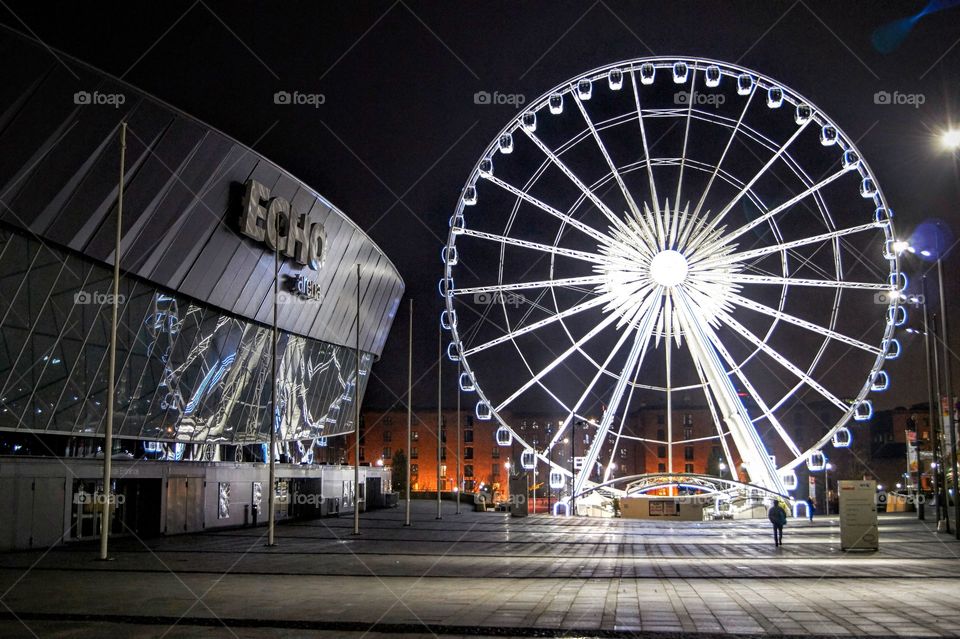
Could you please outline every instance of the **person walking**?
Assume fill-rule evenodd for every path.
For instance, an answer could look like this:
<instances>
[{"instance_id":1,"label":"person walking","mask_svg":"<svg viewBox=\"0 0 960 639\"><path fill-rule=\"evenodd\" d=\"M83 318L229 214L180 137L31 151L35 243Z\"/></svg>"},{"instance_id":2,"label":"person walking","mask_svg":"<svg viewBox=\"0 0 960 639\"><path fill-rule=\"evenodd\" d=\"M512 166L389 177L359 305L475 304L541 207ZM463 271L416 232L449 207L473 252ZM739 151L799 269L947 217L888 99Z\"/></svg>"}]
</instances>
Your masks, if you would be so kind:
<instances>
[{"instance_id":1,"label":"person walking","mask_svg":"<svg viewBox=\"0 0 960 639\"><path fill-rule=\"evenodd\" d=\"M814 502L809 496L806 500L808 517L810 522L814 521L813 520L816 509Z\"/></svg>"},{"instance_id":2,"label":"person walking","mask_svg":"<svg viewBox=\"0 0 960 639\"><path fill-rule=\"evenodd\" d=\"M779 547L782 543L783 528L787 520L787 515L785 511L779 503L775 501L768 511L768 518L773 525L773 529L775 545Z\"/></svg>"}]
</instances>

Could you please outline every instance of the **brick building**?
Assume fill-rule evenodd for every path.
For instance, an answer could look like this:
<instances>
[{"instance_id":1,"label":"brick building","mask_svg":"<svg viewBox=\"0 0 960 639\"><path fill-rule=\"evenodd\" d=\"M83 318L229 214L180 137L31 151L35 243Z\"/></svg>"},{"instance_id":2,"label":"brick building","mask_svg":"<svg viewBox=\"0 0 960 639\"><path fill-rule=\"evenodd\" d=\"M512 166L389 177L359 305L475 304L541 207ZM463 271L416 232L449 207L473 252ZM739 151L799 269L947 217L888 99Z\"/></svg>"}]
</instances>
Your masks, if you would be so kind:
<instances>
[{"instance_id":1,"label":"brick building","mask_svg":"<svg viewBox=\"0 0 960 639\"><path fill-rule=\"evenodd\" d=\"M644 407L628 415L620 441L608 436L593 478L602 478L605 464L616 449L608 476L613 479L642 474L673 472L703 474L732 478L709 410L703 406L682 405L673 412L673 431L676 442L671 446L667 440L667 417L665 407ZM870 423L849 423L853 438L850 448L824 448L832 467L829 473L833 497L837 479L872 478L894 490L897 482L906 486L906 431L915 428L923 452L931 449L929 420L925 405L876 412ZM496 442L497 422L476 420L471 410L460 413L462 491L471 493L483 487L499 498L507 495L507 462L515 469L519 468L523 447L515 439L509 446L499 446ZM361 464L390 466L396 450L406 450L406 410L367 410L361 418ZM437 486L437 410L426 408L414 411L411 453L411 488L416 491L435 491ZM821 436L831 416L829 407L812 401L800 409L788 411L782 425L789 436L804 450ZM541 452L551 443L564 416L558 413L515 413L504 415L511 427L529 444ZM553 448L549 458L554 466L571 469L575 458L586 456L597 429L592 420L578 421ZM450 491L456 487L457 411L444 411L441 429L440 489ZM342 438L331 438L325 455L317 458L332 464L353 461L352 437ZM796 496L805 497L811 475L819 484L817 498L823 508L825 472L810 473L804 464L797 468L799 489ZM550 463L537 461L537 496L554 499L567 489L549 489ZM765 436L778 463L786 460L787 450L776 436ZM741 467L736 450L732 448L737 480L750 481ZM922 461L924 489L930 490L929 460Z\"/></svg>"},{"instance_id":2,"label":"brick building","mask_svg":"<svg viewBox=\"0 0 960 639\"><path fill-rule=\"evenodd\" d=\"M411 432L411 447L407 452L407 412L402 409L386 411L370 410L363 413L361 423L361 463L392 465L393 456L399 449L410 456L411 467L411 488L415 491L435 491L437 487L438 437L437 425L438 417L436 409L427 408L414 410ZM491 422L479 422L470 411L461 411L459 421L462 490L473 493L482 483L487 486L502 481L503 473L500 447L496 446L494 436L495 428ZM457 411L443 411L440 427L440 489L446 491L454 490L458 484L456 476L458 441Z\"/></svg>"},{"instance_id":3,"label":"brick building","mask_svg":"<svg viewBox=\"0 0 960 639\"><path fill-rule=\"evenodd\" d=\"M612 460L608 475L610 479L648 473L681 472L718 475L723 454L710 413L706 408L686 406L673 411L674 439L687 440L668 444L666 409L653 407L641 409L627 416L621 439L609 437L600 454L595 477L603 477L605 463ZM460 413L462 490L473 493L482 487L497 494L505 494L508 462L517 470L524 447L516 439L508 447L496 444L497 422L476 420L471 411ZM361 463L391 465L394 452L406 449L406 410L366 410L361 419ZM411 452L411 488L416 491L434 491L437 486L437 414L435 408L414 410ZM544 451L555 436L564 416L560 414L517 412L504 417L519 436L538 451ZM571 469L575 458L586 456L598 427L588 420L577 422L552 449L549 460L557 467ZM456 487L457 411L443 411L441 430L440 485L442 490L452 490ZM539 459L537 469L537 494L548 494L550 464ZM345 453L352 460L351 442L347 442ZM554 496L563 491L553 489Z\"/></svg>"}]
</instances>

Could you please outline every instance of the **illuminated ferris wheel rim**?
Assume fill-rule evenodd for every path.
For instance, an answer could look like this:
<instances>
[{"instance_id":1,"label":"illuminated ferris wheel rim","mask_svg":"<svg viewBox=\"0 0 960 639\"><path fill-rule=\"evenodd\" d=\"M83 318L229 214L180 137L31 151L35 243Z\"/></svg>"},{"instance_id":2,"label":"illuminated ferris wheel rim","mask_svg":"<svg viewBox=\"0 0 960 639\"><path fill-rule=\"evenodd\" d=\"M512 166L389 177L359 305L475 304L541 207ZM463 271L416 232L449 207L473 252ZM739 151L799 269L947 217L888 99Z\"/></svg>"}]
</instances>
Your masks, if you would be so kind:
<instances>
[{"instance_id":1,"label":"illuminated ferris wheel rim","mask_svg":"<svg viewBox=\"0 0 960 639\"><path fill-rule=\"evenodd\" d=\"M559 84L546 92L517 115L493 139L471 171L451 219L451 231L443 255L446 277L441 281L441 292L445 296L447 308L440 319L451 330L453 340L448 348L449 358L459 361L462 367L461 389L476 391L479 398L476 414L482 419L494 418L503 427L528 451L534 448L514 431L479 386L469 362L470 349L463 348L453 306L457 290L453 287L453 267L457 264L455 220L463 220L465 207L473 203L467 201L481 179L492 177L492 159L504 149L503 141L508 136L512 150L512 135L525 129L527 114L533 114L535 131L536 115L552 111L553 102L559 98L561 106L569 98L583 112L586 127L552 152L560 158L567 150L593 137L602 148L599 132L626 122L639 120L641 129L645 118L680 117L681 112L686 112L686 119L695 118L734 130L772 151L781 145L753 129L748 122L743 122L749 103L760 89L767 93L768 101L775 95L782 105L791 105L796 111L799 128L796 135L812 121L825 132L830 128L835 138L833 141L843 152L853 151L856 161L851 170L857 170L865 185L868 180L873 188L872 198L876 204L878 215L873 226L884 231L884 256L889 266L888 284L876 290L892 290L896 293L903 288L897 253L889 249L894 244L892 213L869 166L852 141L838 126L809 100L775 80L746 68L710 59L663 57L639 58L599 67ZM674 76L674 83L688 84L688 75L702 74L705 79L716 78L716 84L705 83L714 87L724 80L729 82L732 77L737 84L737 94L747 95L741 91L742 83L749 87L749 97L738 122L717 114L694 109L692 103L686 108L643 111L637 98L637 112L613 116L601 121L591 122L583 104L589 100L594 84L606 80L612 90L616 75L621 86L629 82L634 85L635 94L641 90L641 85L652 84L655 75L666 73ZM811 455L822 455L821 451L852 417L864 417L866 411L873 412L866 394L886 387L889 378L881 369L893 351L899 352L899 343L892 336L899 316L899 295L892 295L887 311L892 321L888 321L880 349L873 349L877 355L873 366L855 399L851 402L840 418L816 444L779 468L778 471L791 471L805 461L810 464ZM611 170L589 186L591 190L633 171L650 171L651 187L653 184L652 167L679 163L692 170L716 170L713 177L735 184L736 176L720 169L723 156L715 167L706 162L698 167L692 158L686 158L686 147L683 156L673 158L652 157L644 142L644 158L628 166L617 166L606 156ZM834 221L818 190L826 184L817 184L788 152L777 155L789 165L795 176L811 188L819 211L825 216L828 225ZM522 196L543 175L544 170L556 162L544 148L545 159L523 187L514 187L517 190L512 215L529 199ZM768 221L776 228L776 214L770 214L770 210L748 184L740 195L753 201L761 213L761 219L756 222ZM564 468L555 467L547 455L559 440L562 428L544 452L533 450L534 455L552 467L550 468L568 476L570 471ZM564 213L569 219L578 207L596 204L586 190ZM557 247L561 234L569 231L566 220L554 240L549 277L554 278L554 265L559 255ZM778 311L782 310L788 287L794 285L786 280L790 276L784 272ZM836 303L830 320L830 329L835 327L837 308L843 287L835 286ZM811 372L825 351L831 336L825 338L809 368ZM840 277L839 236L832 243L837 267L836 277ZM701 383L674 388L673 391L706 387L710 385L701 374ZM652 202L637 203L645 207L657 208L668 205L657 198ZM764 344L782 319L777 315L763 339ZM582 418L575 406L564 423L564 429L571 420ZM503 253L507 243L501 242L501 261L498 276L503 283ZM750 356L740 363L739 368L762 350L762 344L757 344ZM545 287L554 299L554 309L559 312L554 285ZM597 366L603 369L579 346L575 350ZM786 268L787 248L779 249L783 268ZM781 403L805 383L802 377ZM653 390L668 390L660 386L639 384L639 387ZM676 81L676 71L682 67L684 79L682 83ZM800 126L800 109L805 109L806 121ZM731 380L738 371L730 368L726 373ZM573 342L562 316L559 321ZM670 205L679 213L679 201ZM651 68L650 83L644 76ZM534 373L524 358L524 362L531 374ZM763 419L766 415L758 415L753 421ZM443 291L446 281L451 291ZM516 347L515 336L508 338ZM880 210L887 213L882 219L879 216ZM504 314L510 334L509 318ZM586 94L580 92L581 87L586 86ZM519 284L515 291L525 287Z\"/></svg>"}]
</instances>

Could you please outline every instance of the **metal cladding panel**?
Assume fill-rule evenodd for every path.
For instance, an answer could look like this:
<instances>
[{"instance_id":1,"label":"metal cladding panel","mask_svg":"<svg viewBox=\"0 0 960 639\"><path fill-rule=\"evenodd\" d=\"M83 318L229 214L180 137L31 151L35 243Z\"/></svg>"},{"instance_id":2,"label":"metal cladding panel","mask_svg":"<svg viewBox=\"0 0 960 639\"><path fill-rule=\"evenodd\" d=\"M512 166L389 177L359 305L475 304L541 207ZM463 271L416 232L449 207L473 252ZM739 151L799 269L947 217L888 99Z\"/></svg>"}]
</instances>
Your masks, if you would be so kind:
<instances>
[{"instance_id":1,"label":"metal cladding panel","mask_svg":"<svg viewBox=\"0 0 960 639\"><path fill-rule=\"evenodd\" d=\"M188 216L171 216L170 211L183 211L192 205L206 189L210 178L207 167L221 163L233 146L232 142L220 135L207 132L197 146L177 179L173 179L163 196L156 205L156 212L144 226L135 241L124 246L124 258L134 265L135 272L149 279L165 255L175 243Z\"/></svg>"},{"instance_id":2,"label":"metal cladding panel","mask_svg":"<svg viewBox=\"0 0 960 639\"><path fill-rule=\"evenodd\" d=\"M169 209L158 211L156 207L157 203L175 182L179 179L187 160L196 148L203 136L203 129L193 122L182 119L174 119L166 128L145 157L135 179L131 181L125 194L121 250L125 252L141 235L144 225L148 223L152 215L158 214L167 219L175 212ZM83 252L102 261L113 261L115 237L115 205L96 233L91 239ZM128 151L130 147L130 136L128 131Z\"/></svg>"},{"instance_id":3,"label":"metal cladding panel","mask_svg":"<svg viewBox=\"0 0 960 639\"><path fill-rule=\"evenodd\" d=\"M160 263L151 274L150 278L155 281L180 281L184 276L205 246L207 240L217 227L221 218L209 212L215 211L218 204L227 201L231 198L231 192L236 190L236 184L246 179L257 163L257 158L249 156L243 148L238 145L231 148L202 191L198 192L199 197L193 198L168 232L173 238Z\"/></svg>"},{"instance_id":4,"label":"metal cladding panel","mask_svg":"<svg viewBox=\"0 0 960 639\"><path fill-rule=\"evenodd\" d=\"M391 262L346 216L300 181L244 146L120 81L63 56L64 64L50 62L48 52L17 34L0 30L0 51L15 51L22 62L0 90L0 181L5 204L0 220L17 227L26 228L43 240L76 251L103 264L112 264L118 187L120 122L128 123L121 268L154 284L265 325L272 322L273 253L266 244L243 235L240 230L244 185L250 177L267 186L271 198L284 197L297 215L306 214L309 222L323 224L326 235L326 261L317 271L282 255L281 280L284 296L277 318L281 330L343 346L355 345L355 264L363 267L361 349L379 356L403 290L403 282ZM306 277L319 293L319 299L297 294L293 287L298 275ZM112 103L97 103L97 96L115 96Z\"/></svg>"},{"instance_id":5,"label":"metal cladding panel","mask_svg":"<svg viewBox=\"0 0 960 639\"><path fill-rule=\"evenodd\" d=\"M43 81L30 87L30 92L25 99L16 100L17 110L9 114L9 118L0 134L0 146L4 151L0 156L0 184L3 188L4 200L9 201L23 185L24 180L71 129L70 121L74 116L77 109L72 97L85 80L88 86L94 84L95 76L88 72L79 75L82 79L78 80L65 69L61 67L52 70ZM26 214L12 211L4 207L1 218L14 223ZM5 103L4 110L11 105Z\"/></svg>"}]
</instances>

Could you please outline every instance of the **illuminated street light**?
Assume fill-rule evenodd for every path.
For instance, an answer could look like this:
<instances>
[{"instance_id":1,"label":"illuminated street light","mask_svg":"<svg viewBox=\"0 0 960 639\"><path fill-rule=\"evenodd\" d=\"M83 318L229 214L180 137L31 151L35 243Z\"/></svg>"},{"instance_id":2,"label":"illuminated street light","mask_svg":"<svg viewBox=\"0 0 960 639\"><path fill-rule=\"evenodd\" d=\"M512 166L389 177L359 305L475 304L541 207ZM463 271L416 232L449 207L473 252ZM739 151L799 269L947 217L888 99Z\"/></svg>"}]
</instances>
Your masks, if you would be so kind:
<instances>
[{"instance_id":1,"label":"illuminated street light","mask_svg":"<svg viewBox=\"0 0 960 639\"><path fill-rule=\"evenodd\" d=\"M956 150L960 149L960 129L950 129L943 133L941 137L941 143L944 148L948 150Z\"/></svg>"}]
</instances>

